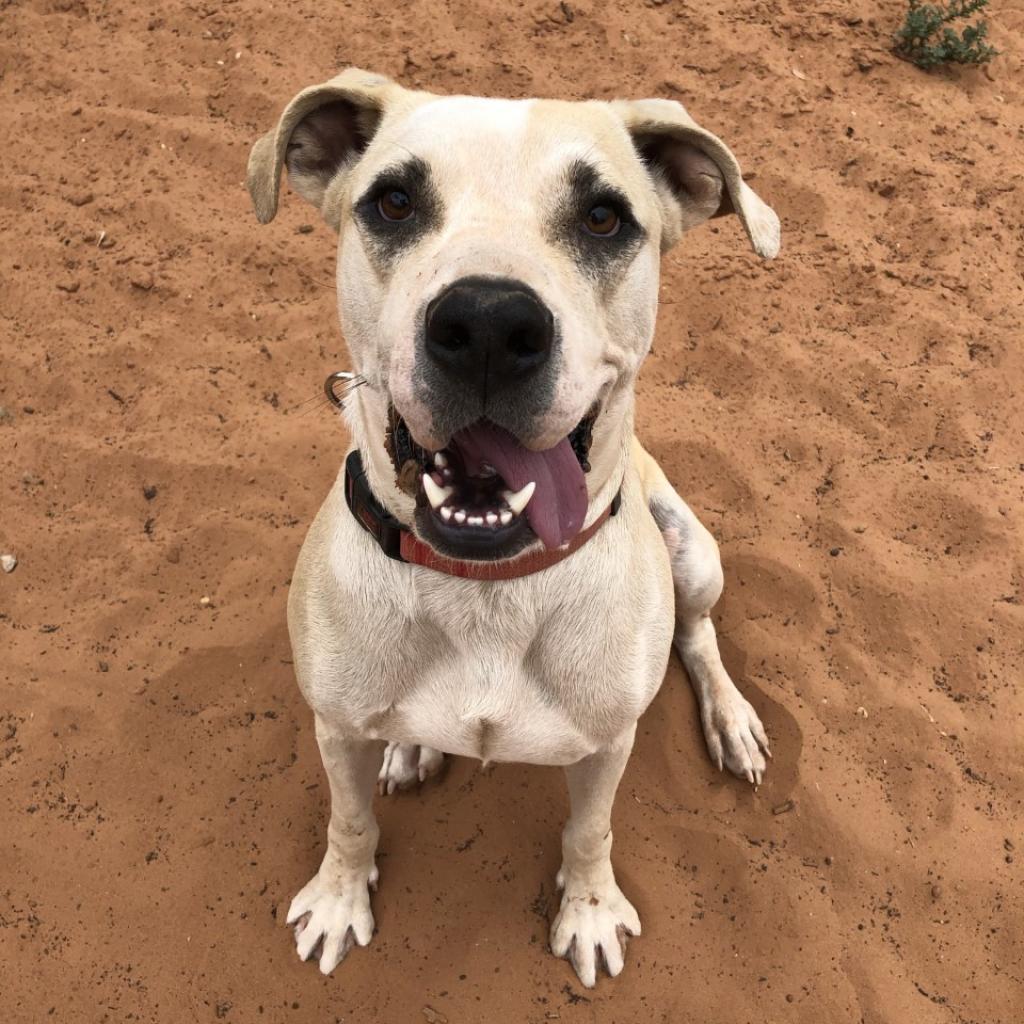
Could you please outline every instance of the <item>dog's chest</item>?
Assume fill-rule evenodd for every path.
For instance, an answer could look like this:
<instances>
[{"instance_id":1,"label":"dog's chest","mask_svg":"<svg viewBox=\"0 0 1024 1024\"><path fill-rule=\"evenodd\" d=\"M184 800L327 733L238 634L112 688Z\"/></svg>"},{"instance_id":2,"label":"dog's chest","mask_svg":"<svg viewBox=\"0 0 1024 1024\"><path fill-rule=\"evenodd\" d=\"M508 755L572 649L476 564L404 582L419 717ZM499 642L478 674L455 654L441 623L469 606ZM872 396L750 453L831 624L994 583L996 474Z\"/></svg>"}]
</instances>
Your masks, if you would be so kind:
<instances>
[{"instance_id":1,"label":"dog's chest","mask_svg":"<svg viewBox=\"0 0 1024 1024\"><path fill-rule=\"evenodd\" d=\"M429 674L418 680L381 714L373 716L362 726L368 735L389 740L426 745L447 752L489 761L518 761L545 764L570 764L589 754L600 745L573 716L568 708L549 702L532 689L532 682L510 667L453 662L439 674Z\"/></svg>"},{"instance_id":2,"label":"dog's chest","mask_svg":"<svg viewBox=\"0 0 1024 1024\"><path fill-rule=\"evenodd\" d=\"M634 722L656 692L664 660L653 666L635 635L618 635L603 616L584 618L565 608L540 612L532 607L432 607L428 602L402 638L401 653L377 665L374 704L356 715L360 732L370 737L423 745L487 761L519 761L543 764L570 764L595 751Z\"/></svg>"}]
</instances>

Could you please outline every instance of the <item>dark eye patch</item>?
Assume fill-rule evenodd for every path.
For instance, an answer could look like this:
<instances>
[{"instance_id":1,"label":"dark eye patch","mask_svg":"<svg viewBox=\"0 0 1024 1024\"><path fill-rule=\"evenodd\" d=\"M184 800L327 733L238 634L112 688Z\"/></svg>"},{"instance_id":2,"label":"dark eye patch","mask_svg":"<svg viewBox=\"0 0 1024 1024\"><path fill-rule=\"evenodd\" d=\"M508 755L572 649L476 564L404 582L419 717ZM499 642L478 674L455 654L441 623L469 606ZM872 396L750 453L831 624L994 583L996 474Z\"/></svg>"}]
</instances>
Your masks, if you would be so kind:
<instances>
[{"instance_id":1,"label":"dark eye patch","mask_svg":"<svg viewBox=\"0 0 1024 1024\"><path fill-rule=\"evenodd\" d=\"M385 168L354 204L353 213L357 224L363 236L372 259L382 273L405 251L443 223L443 205L438 191L433 182L429 165L419 157L412 158ZM387 219L380 213L380 199L394 193L402 193L408 197L412 207L412 214L400 220Z\"/></svg>"},{"instance_id":2,"label":"dark eye patch","mask_svg":"<svg viewBox=\"0 0 1024 1024\"><path fill-rule=\"evenodd\" d=\"M633 258L641 248L647 234L636 218L628 199L621 190L602 179L596 168L582 160L572 162L565 170L562 186L556 193L556 208L551 223L551 239L566 249L583 272L601 283L614 278ZM587 229L588 214L596 207L610 209L619 219L619 227L612 235L596 235Z\"/></svg>"}]
</instances>

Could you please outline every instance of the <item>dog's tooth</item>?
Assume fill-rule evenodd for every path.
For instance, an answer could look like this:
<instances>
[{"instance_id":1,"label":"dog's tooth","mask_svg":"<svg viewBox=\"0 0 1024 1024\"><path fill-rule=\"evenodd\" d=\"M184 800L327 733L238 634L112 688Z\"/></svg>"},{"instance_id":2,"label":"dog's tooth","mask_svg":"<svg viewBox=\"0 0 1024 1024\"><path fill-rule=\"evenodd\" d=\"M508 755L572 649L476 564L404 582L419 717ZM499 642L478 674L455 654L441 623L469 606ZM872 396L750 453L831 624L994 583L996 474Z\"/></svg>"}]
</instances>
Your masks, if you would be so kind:
<instances>
[{"instance_id":1,"label":"dog's tooth","mask_svg":"<svg viewBox=\"0 0 1024 1024\"><path fill-rule=\"evenodd\" d=\"M454 512L453 516L455 520L458 524L462 524L466 522L467 517L465 511L460 509Z\"/></svg>"},{"instance_id":2,"label":"dog's tooth","mask_svg":"<svg viewBox=\"0 0 1024 1024\"><path fill-rule=\"evenodd\" d=\"M453 492L453 487L442 487L437 484L429 473L424 473L422 479L425 493L432 507L438 509Z\"/></svg>"},{"instance_id":3,"label":"dog's tooth","mask_svg":"<svg viewBox=\"0 0 1024 1024\"><path fill-rule=\"evenodd\" d=\"M434 465L439 469L445 469L448 465L448 461L444 454L440 451L435 453L434 458Z\"/></svg>"},{"instance_id":4,"label":"dog's tooth","mask_svg":"<svg viewBox=\"0 0 1024 1024\"><path fill-rule=\"evenodd\" d=\"M535 489L535 482L530 481L518 491L514 493L508 490L503 491L503 496L513 513L520 514L525 508L533 496Z\"/></svg>"},{"instance_id":5,"label":"dog's tooth","mask_svg":"<svg viewBox=\"0 0 1024 1024\"><path fill-rule=\"evenodd\" d=\"M468 524L471 525L478 526L483 525L484 521L482 517L478 516L470 516L467 520Z\"/></svg>"},{"instance_id":6,"label":"dog's tooth","mask_svg":"<svg viewBox=\"0 0 1024 1024\"><path fill-rule=\"evenodd\" d=\"M498 523L498 515L494 512L488 512L485 517L487 524L493 526Z\"/></svg>"},{"instance_id":7,"label":"dog's tooth","mask_svg":"<svg viewBox=\"0 0 1024 1024\"><path fill-rule=\"evenodd\" d=\"M440 512L442 519L447 522L451 520L452 516L452 509L446 506L441 506Z\"/></svg>"},{"instance_id":8,"label":"dog's tooth","mask_svg":"<svg viewBox=\"0 0 1024 1024\"><path fill-rule=\"evenodd\" d=\"M508 525L511 521L513 517L513 513L508 510L501 510L499 517L501 525Z\"/></svg>"}]
</instances>

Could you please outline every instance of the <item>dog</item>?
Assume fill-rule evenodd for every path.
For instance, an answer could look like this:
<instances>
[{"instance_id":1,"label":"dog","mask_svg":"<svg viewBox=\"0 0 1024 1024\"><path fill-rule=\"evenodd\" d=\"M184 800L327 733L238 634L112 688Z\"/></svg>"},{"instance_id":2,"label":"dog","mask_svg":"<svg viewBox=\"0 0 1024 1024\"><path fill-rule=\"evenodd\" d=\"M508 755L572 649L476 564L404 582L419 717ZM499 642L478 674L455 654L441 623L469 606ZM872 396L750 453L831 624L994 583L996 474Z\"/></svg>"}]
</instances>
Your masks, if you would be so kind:
<instances>
[{"instance_id":1,"label":"dog","mask_svg":"<svg viewBox=\"0 0 1024 1024\"><path fill-rule=\"evenodd\" d=\"M274 219L282 173L338 234L337 291L341 323L358 376L345 404L353 448L302 546L289 594L288 623L298 684L311 709L332 799L326 853L316 875L294 898L287 916L302 960L316 956L325 975L374 933L369 890L376 889L374 793L412 786L439 772L445 754L564 767L572 808L562 836L561 905L550 930L551 951L570 960L583 986L623 969L626 937L641 934L637 912L617 885L611 862L610 809L634 741L636 722L660 688L673 642L693 684L711 759L757 786L770 756L766 731L723 667L710 614L724 586L717 544L634 436L634 383L655 331L660 254L711 217L735 213L756 253L770 259L779 252L779 219L745 182L731 150L672 100L567 102L436 96L356 68L300 92L251 151L246 182L260 223Z\"/></svg>"}]
</instances>

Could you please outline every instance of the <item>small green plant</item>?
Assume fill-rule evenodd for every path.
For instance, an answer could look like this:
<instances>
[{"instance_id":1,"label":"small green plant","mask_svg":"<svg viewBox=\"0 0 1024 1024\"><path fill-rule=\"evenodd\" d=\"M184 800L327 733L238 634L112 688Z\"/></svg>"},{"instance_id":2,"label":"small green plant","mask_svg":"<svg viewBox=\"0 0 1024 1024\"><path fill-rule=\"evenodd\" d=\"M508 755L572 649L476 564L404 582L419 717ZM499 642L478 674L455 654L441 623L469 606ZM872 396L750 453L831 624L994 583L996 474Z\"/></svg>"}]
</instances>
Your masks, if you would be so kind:
<instances>
[{"instance_id":1,"label":"small green plant","mask_svg":"<svg viewBox=\"0 0 1024 1024\"><path fill-rule=\"evenodd\" d=\"M950 0L942 5L923 3L918 0L911 0L904 25L895 33L895 51L897 55L927 70L943 63L953 63L978 65L986 63L1000 53L985 42L988 29L987 22L983 20L967 25L959 35L955 29L948 27L949 23L968 17L987 6L989 0Z\"/></svg>"}]
</instances>

